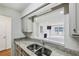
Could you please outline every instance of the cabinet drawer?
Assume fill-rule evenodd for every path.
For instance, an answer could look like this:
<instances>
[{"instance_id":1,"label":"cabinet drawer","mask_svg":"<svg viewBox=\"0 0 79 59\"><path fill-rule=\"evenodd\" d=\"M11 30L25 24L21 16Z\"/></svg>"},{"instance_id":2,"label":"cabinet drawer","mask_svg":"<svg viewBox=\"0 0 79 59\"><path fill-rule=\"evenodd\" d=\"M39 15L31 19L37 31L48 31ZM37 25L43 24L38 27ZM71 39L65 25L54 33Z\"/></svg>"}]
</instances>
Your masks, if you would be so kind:
<instances>
[{"instance_id":1,"label":"cabinet drawer","mask_svg":"<svg viewBox=\"0 0 79 59\"><path fill-rule=\"evenodd\" d=\"M29 56L29 54L24 51L20 46L16 45L16 56Z\"/></svg>"}]
</instances>

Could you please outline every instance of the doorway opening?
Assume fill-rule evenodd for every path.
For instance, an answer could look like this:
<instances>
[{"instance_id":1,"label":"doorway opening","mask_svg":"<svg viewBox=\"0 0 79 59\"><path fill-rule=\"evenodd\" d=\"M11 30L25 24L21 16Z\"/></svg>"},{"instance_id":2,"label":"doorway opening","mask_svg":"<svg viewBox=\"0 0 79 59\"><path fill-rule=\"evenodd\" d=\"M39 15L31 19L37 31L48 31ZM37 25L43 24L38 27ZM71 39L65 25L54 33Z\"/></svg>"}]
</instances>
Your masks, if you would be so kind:
<instances>
[{"instance_id":1,"label":"doorway opening","mask_svg":"<svg viewBox=\"0 0 79 59\"><path fill-rule=\"evenodd\" d=\"M11 54L11 17L0 15L0 56L10 56Z\"/></svg>"}]
</instances>

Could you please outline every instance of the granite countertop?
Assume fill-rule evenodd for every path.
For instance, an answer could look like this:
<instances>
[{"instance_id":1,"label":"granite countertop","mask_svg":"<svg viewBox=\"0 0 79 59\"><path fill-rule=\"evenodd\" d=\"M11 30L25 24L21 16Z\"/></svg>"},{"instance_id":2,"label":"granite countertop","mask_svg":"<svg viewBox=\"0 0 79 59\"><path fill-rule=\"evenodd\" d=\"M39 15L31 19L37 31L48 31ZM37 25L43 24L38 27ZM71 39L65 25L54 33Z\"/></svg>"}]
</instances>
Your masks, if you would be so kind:
<instances>
[{"instance_id":1,"label":"granite countertop","mask_svg":"<svg viewBox=\"0 0 79 59\"><path fill-rule=\"evenodd\" d=\"M26 47L32 44L37 44L42 45L40 42L32 40L33 39L21 39L19 40L15 40L15 44L19 45L25 52L32 56L36 56L36 54L35 54L27 48ZM58 49L54 47L48 46L50 45L47 45L43 46L51 50L52 51L51 56L71 56L73 55L62 50Z\"/></svg>"}]
</instances>

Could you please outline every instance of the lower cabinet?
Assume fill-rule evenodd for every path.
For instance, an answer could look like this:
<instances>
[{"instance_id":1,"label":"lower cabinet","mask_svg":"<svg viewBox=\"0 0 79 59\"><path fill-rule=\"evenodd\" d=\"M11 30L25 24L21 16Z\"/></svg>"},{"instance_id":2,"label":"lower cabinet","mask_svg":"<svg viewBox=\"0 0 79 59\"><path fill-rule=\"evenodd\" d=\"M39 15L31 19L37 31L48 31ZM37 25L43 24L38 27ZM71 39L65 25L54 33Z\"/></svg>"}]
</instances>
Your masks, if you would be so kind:
<instances>
[{"instance_id":1,"label":"lower cabinet","mask_svg":"<svg viewBox=\"0 0 79 59\"><path fill-rule=\"evenodd\" d=\"M16 56L31 56L23 50L20 46L16 45Z\"/></svg>"}]
</instances>

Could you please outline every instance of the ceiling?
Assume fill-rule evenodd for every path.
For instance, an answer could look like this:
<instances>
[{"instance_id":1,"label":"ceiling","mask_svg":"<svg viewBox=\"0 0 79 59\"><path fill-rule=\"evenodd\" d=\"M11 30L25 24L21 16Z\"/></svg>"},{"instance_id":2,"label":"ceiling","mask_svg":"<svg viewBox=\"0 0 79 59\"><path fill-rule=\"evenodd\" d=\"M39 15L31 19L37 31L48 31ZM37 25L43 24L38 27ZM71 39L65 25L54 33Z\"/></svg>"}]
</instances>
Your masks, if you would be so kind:
<instances>
[{"instance_id":1,"label":"ceiling","mask_svg":"<svg viewBox=\"0 0 79 59\"><path fill-rule=\"evenodd\" d=\"M0 6L3 6L14 9L21 12L31 4L29 3L0 3Z\"/></svg>"}]
</instances>

